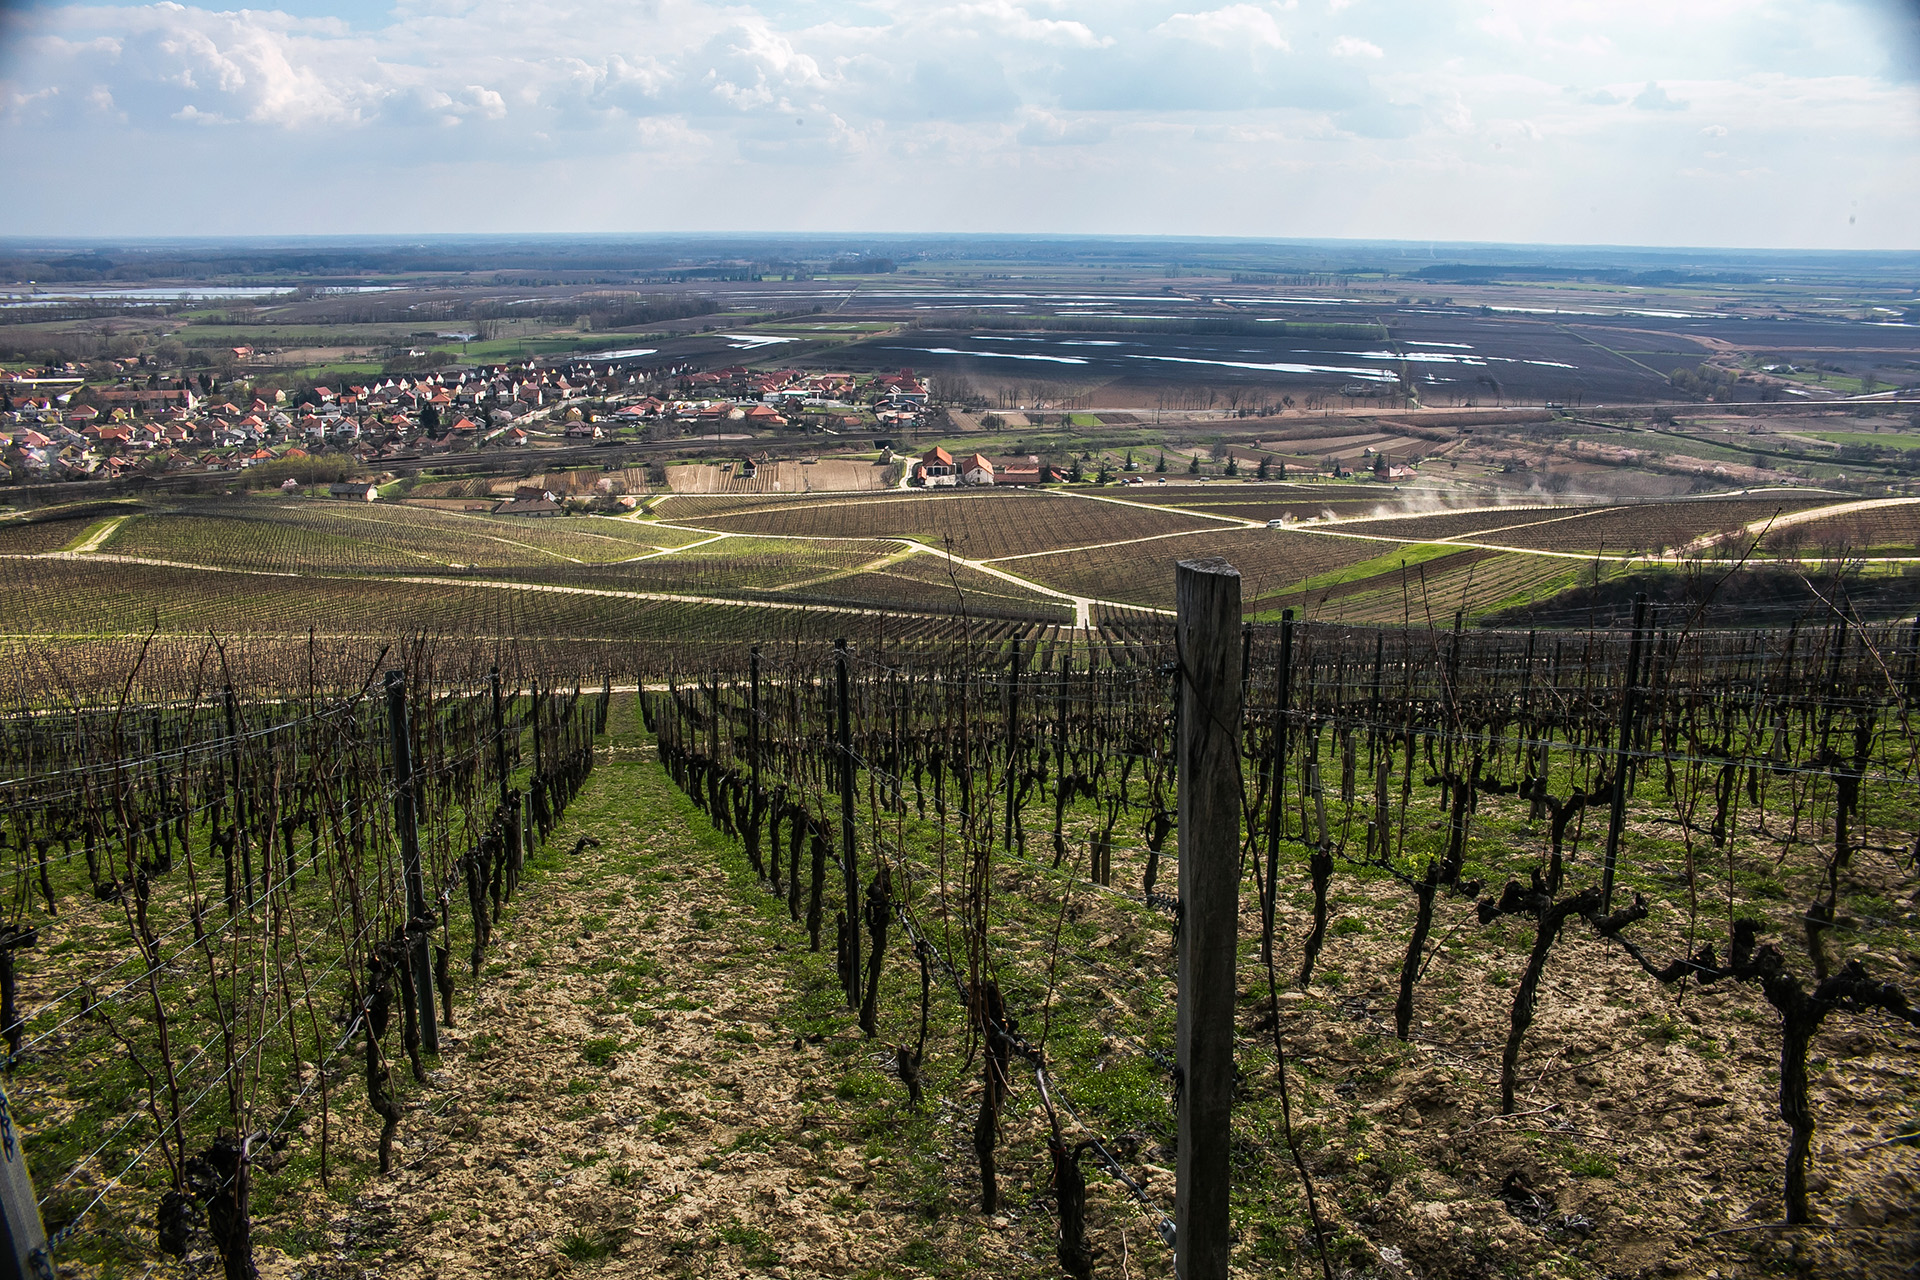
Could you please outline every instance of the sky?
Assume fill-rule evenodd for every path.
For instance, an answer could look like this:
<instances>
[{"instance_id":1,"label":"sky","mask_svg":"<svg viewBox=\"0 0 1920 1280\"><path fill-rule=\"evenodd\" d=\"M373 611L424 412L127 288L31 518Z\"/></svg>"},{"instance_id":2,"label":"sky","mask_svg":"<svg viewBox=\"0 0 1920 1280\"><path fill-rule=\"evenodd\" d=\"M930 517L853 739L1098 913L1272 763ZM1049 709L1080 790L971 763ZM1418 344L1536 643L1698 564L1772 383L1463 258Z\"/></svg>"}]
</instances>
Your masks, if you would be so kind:
<instances>
[{"instance_id":1,"label":"sky","mask_svg":"<svg viewBox=\"0 0 1920 1280\"><path fill-rule=\"evenodd\" d=\"M0 164L13 194L0 204L0 236L734 231L1087 233L1803 248L1920 249L1920 3L1915 0L1278 0L1274 3L1124 0L542 0L292 0L278 8L226 10L182 4L16 3L0 12Z\"/></svg>"}]
</instances>

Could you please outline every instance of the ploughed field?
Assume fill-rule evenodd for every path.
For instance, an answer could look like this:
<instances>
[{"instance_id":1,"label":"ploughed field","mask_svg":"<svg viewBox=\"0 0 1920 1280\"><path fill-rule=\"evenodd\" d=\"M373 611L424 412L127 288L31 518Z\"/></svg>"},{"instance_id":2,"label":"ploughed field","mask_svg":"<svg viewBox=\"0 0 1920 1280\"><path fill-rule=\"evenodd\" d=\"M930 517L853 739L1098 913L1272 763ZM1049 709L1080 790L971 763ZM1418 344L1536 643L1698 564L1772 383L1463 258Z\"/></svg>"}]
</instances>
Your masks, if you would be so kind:
<instances>
[{"instance_id":1,"label":"ploughed field","mask_svg":"<svg viewBox=\"0 0 1920 1280\"><path fill-rule=\"evenodd\" d=\"M1179 533L1222 523L1182 512L1153 510L1040 492L945 494L936 492L849 503L830 498L787 502L700 519L701 526L743 533L806 538L891 536L917 539L970 559L991 559L1042 552L1065 546L1081 546Z\"/></svg>"},{"instance_id":2,"label":"ploughed field","mask_svg":"<svg viewBox=\"0 0 1920 1280\"><path fill-rule=\"evenodd\" d=\"M1341 524L1342 532L1412 541L1455 540L1547 552L1632 554L1675 551L1722 535L1730 541L1751 525L1763 529L1785 515L1835 501L1832 496L1806 496L1782 493L1760 497L1695 500L1582 509L1561 507L1509 508L1359 520Z\"/></svg>"}]
</instances>

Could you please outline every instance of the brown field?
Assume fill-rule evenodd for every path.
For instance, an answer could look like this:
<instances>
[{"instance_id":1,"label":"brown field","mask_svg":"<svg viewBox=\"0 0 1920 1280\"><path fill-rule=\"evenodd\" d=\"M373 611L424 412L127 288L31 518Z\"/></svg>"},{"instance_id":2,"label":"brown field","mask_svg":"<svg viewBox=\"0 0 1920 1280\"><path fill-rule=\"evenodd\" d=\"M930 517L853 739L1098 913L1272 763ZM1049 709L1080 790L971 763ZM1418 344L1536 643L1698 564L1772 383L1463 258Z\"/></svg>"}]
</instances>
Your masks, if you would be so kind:
<instances>
[{"instance_id":1,"label":"brown field","mask_svg":"<svg viewBox=\"0 0 1920 1280\"><path fill-rule=\"evenodd\" d=\"M40 554L59 550L78 537L88 528L91 521L83 519L45 520L32 522L12 521L0 524L0 555Z\"/></svg>"},{"instance_id":2,"label":"brown field","mask_svg":"<svg viewBox=\"0 0 1920 1280\"><path fill-rule=\"evenodd\" d=\"M1402 538L1419 541L1461 537L1583 514L1594 509L1571 507L1517 507L1466 512L1437 512L1421 515L1394 516L1341 523L1341 531L1378 537Z\"/></svg>"},{"instance_id":3,"label":"brown field","mask_svg":"<svg viewBox=\"0 0 1920 1280\"><path fill-rule=\"evenodd\" d=\"M826 492L868 492L887 489L891 468L884 464L856 459L821 458L818 462L784 461L760 465L752 479L741 478L736 467L707 464L676 465L666 468L667 485L676 494L800 494Z\"/></svg>"},{"instance_id":4,"label":"brown field","mask_svg":"<svg viewBox=\"0 0 1920 1280\"><path fill-rule=\"evenodd\" d=\"M1064 552L1012 562L1003 567L1056 589L1149 608L1172 609L1174 566L1178 560L1223 555L1242 573L1242 599L1248 611L1271 606L1272 597L1303 581L1382 555L1383 545L1359 540L1265 528L1199 532L1149 543Z\"/></svg>"},{"instance_id":5,"label":"brown field","mask_svg":"<svg viewBox=\"0 0 1920 1280\"><path fill-rule=\"evenodd\" d=\"M1802 554L1813 552L1880 553L1890 555L1920 555L1920 503L1853 513L1799 523L1770 534L1763 544L1764 549L1777 553Z\"/></svg>"},{"instance_id":6,"label":"brown field","mask_svg":"<svg viewBox=\"0 0 1920 1280\"><path fill-rule=\"evenodd\" d=\"M974 569L932 555L915 554L875 570L823 580L787 594L827 602L948 612L979 617L1023 617L1069 624L1073 618L1071 606Z\"/></svg>"},{"instance_id":7,"label":"brown field","mask_svg":"<svg viewBox=\"0 0 1920 1280\"><path fill-rule=\"evenodd\" d=\"M912 493L896 499L841 503L793 504L701 519L701 526L738 532L803 537L909 537L944 547L966 558L987 559L1206 528L1218 523L1206 518L1042 492Z\"/></svg>"},{"instance_id":8,"label":"brown field","mask_svg":"<svg viewBox=\"0 0 1920 1280\"><path fill-rule=\"evenodd\" d=\"M1156 477L1148 476L1146 485L1126 487L1119 495L1129 502L1157 505L1177 505L1199 507L1226 504L1269 502L1332 505L1367 499L1379 501L1387 497L1381 491L1355 484L1324 484L1247 480L1215 480L1196 482L1182 475L1169 476L1166 485L1155 483Z\"/></svg>"},{"instance_id":9,"label":"brown field","mask_svg":"<svg viewBox=\"0 0 1920 1280\"><path fill-rule=\"evenodd\" d=\"M1377 510L1383 504L1380 497L1355 500L1328 501L1312 497L1305 499L1280 498L1258 501L1184 504L1186 509L1261 522L1279 518L1307 520L1324 518L1330 513L1337 518L1348 518Z\"/></svg>"},{"instance_id":10,"label":"brown field","mask_svg":"<svg viewBox=\"0 0 1920 1280\"><path fill-rule=\"evenodd\" d=\"M1740 530L1749 523L1769 519L1774 515L1832 501L1830 497L1796 498L1787 494L1769 497L1642 504L1604 509L1572 519L1507 530L1488 540L1512 547L1566 552L1627 554L1678 550L1699 539Z\"/></svg>"},{"instance_id":11,"label":"brown field","mask_svg":"<svg viewBox=\"0 0 1920 1280\"><path fill-rule=\"evenodd\" d=\"M104 549L111 553L218 567L280 572L432 572L454 568L533 568L624 560L698 540L698 535L650 528L639 522L589 518L538 520L470 515L418 507L264 498L141 515L122 524Z\"/></svg>"}]
</instances>

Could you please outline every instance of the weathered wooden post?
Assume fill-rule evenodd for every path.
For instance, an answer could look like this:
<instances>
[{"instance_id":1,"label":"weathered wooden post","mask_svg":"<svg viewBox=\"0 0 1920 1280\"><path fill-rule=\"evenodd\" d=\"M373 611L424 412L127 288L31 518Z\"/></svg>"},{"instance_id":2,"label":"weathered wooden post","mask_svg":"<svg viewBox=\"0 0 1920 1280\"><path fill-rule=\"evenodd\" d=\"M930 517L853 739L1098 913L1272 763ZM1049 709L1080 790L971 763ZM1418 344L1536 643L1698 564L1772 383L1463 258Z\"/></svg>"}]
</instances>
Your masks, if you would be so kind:
<instances>
[{"instance_id":1,"label":"weathered wooden post","mask_svg":"<svg viewBox=\"0 0 1920 1280\"><path fill-rule=\"evenodd\" d=\"M425 891L419 853L415 778L412 766L405 677L399 670L387 672L386 689L393 755L395 824L402 843L403 871L410 918L407 925L410 977L417 993L418 1019L425 1051L437 1055L440 1050L435 1008L436 995L429 938L432 917Z\"/></svg>"},{"instance_id":2,"label":"weathered wooden post","mask_svg":"<svg viewBox=\"0 0 1920 1280\"><path fill-rule=\"evenodd\" d=\"M849 690L849 655L846 639L835 640L838 714L837 734L840 763L840 818L845 909L848 926L848 975L846 994L849 1008L858 1008L860 1003L860 884L858 876L854 827L855 770L851 739Z\"/></svg>"},{"instance_id":3,"label":"weathered wooden post","mask_svg":"<svg viewBox=\"0 0 1920 1280\"><path fill-rule=\"evenodd\" d=\"M48 1250L43 1224L23 1142L21 1128L13 1113L4 1087L0 1085L0 1226L5 1232L4 1249L0 1249L0 1280L52 1280L56 1273Z\"/></svg>"},{"instance_id":4,"label":"weathered wooden post","mask_svg":"<svg viewBox=\"0 0 1920 1280\"><path fill-rule=\"evenodd\" d=\"M1240 574L1222 558L1178 562L1176 570L1181 711L1178 744L1179 915L1177 1062L1181 1074L1176 1193L1176 1274L1180 1280L1228 1280L1230 1245L1229 1200L1229 1129L1232 1100L1240 839L1242 690L1234 647L1241 623Z\"/></svg>"},{"instance_id":5,"label":"weathered wooden post","mask_svg":"<svg viewBox=\"0 0 1920 1280\"><path fill-rule=\"evenodd\" d=\"M1627 780L1637 701L1637 688L1648 597L1644 592L1636 594L1633 627L1619 717L1609 823L1605 848L1602 884L1602 915L1611 912L1617 855L1624 828L1626 802L1628 793Z\"/></svg>"}]
</instances>

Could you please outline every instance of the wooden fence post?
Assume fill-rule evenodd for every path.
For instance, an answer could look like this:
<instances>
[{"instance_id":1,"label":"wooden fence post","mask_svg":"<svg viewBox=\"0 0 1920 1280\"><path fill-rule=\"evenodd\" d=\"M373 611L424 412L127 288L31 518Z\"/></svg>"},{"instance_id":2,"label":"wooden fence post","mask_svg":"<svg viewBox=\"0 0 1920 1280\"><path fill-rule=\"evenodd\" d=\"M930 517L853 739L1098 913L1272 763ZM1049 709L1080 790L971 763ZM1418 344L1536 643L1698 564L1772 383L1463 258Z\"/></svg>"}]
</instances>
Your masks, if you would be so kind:
<instances>
[{"instance_id":1,"label":"wooden fence post","mask_svg":"<svg viewBox=\"0 0 1920 1280\"><path fill-rule=\"evenodd\" d=\"M1230 1247L1229 1196L1229 1126L1232 1107L1240 845L1242 688L1234 644L1242 622L1240 574L1222 558L1178 562L1176 570L1181 707L1178 747L1178 830L1180 902L1177 1041L1180 1077L1176 1201L1176 1274L1179 1280L1228 1280Z\"/></svg>"},{"instance_id":2,"label":"wooden fence post","mask_svg":"<svg viewBox=\"0 0 1920 1280\"><path fill-rule=\"evenodd\" d=\"M433 918L426 897L418 843L416 783L412 766L405 677L399 670L390 670L385 681L393 752L395 822L401 840L409 919L407 928L411 975L417 994L418 1019L424 1050L438 1056L440 1050L435 1004L436 996L428 930Z\"/></svg>"}]
</instances>

